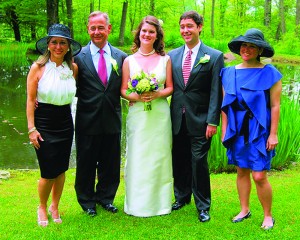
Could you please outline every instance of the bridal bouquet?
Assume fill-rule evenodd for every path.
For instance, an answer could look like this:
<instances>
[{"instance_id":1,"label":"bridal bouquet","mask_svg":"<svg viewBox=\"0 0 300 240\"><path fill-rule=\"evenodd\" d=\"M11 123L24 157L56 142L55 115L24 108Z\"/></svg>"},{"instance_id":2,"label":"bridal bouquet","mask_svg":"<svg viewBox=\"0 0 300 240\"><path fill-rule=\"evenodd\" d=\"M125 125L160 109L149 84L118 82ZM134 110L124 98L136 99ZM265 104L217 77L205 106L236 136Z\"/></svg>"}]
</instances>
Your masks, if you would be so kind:
<instances>
[{"instance_id":1,"label":"bridal bouquet","mask_svg":"<svg viewBox=\"0 0 300 240\"><path fill-rule=\"evenodd\" d=\"M128 88L126 92L126 95L128 95L134 92L141 94L145 92L155 91L162 85L160 84L159 84L155 76L155 74L148 74L143 71L141 71L137 73L128 81ZM151 104L151 102L145 102L144 105L144 111L148 111L152 109Z\"/></svg>"}]
</instances>

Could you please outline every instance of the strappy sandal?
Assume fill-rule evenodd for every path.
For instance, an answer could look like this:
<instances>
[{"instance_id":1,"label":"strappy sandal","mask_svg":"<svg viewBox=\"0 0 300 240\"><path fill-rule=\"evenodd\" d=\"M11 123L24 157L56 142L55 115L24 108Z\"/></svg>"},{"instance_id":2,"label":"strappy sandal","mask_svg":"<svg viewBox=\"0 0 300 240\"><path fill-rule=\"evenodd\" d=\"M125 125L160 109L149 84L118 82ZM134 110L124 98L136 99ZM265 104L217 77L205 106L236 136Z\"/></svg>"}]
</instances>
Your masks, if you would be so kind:
<instances>
[{"instance_id":1,"label":"strappy sandal","mask_svg":"<svg viewBox=\"0 0 300 240\"><path fill-rule=\"evenodd\" d=\"M44 227L48 226L48 219L46 220L41 220L39 213L39 208L38 206L37 213L37 221L38 225Z\"/></svg>"},{"instance_id":2,"label":"strappy sandal","mask_svg":"<svg viewBox=\"0 0 300 240\"><path fill-rule=\"evenodd\" d=\"M59 218L54 218L53 216L53 212L51 208L51 205L48 210L48 212L50 215L54 223L61 224L62 223L62 219L61 218L59 214L58 217ZM57 209L56 211L58 211Z\"/></svg>"}]
</instances>

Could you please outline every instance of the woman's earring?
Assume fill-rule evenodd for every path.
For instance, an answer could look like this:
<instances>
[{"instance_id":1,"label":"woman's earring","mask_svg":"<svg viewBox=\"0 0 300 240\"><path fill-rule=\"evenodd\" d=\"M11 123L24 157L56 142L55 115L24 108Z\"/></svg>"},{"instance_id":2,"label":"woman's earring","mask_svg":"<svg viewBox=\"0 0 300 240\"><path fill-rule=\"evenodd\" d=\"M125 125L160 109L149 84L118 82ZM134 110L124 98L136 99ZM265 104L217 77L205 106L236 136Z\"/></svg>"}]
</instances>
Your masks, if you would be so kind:
<instances>
[{"instance_id":1,"label":"woman's earring","mask_svg":"<svg viewBox=\"0 0 300 240\"><path fill-rule=\"evenodd\" d=\"M47 50L50 51L49 47Z\"/></svg>"},{"instance_id":2,"label":"woman's earring","mask_svg":"<svg viewBox=\"0 0 300 240\"><path fill-rule=\"evenodd\" d=\"M70 51L70 49L66 50L69 51Z\"/></svg>"}]
</instances>

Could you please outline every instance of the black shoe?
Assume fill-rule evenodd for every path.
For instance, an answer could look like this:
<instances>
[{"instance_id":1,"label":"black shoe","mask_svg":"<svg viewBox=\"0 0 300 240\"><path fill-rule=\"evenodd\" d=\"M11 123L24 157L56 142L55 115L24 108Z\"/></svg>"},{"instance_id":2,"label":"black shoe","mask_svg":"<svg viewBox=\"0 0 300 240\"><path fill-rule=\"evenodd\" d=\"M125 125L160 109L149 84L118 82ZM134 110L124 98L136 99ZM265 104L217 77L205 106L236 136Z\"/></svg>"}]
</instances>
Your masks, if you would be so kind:
<instances>
[{"instance_id":1,"label":"black shoe","mask_svg":"<svg viewBox=\"0 0 300 240\"><path fill-rule=\"evenodd\" d=\"M96 208L89 208L85 210L85 213L90 216L93 217L97 215L97 213L95 209Z\"/></svg>"},{"instance_id":2,"label":"black shoe","mask_svg":"<svg viewBox=\"0 0 300 240\"><path fill-rule=\"evenodd\" d=\"M177 201L175 201L172 205L172 210L178 210L185 206L187 203L181 203Z\"/></svg>"},{"instance_id":3,"label":"black shoe","mask_svg":"<svg viewBox=\"0 0 300 240\"><path fill-rule=\"evenodd\" d=\"M102 207L107 211L114 213L118 212L118 209L112 204L101 204Z\"/></svg>"},{"instance_id":4,"label":"black shoe","mask_svg":"<svg viewBox=\"0 0 300 240\"><path fill-rule=\"evenodd\" d=\"M208 211L202 210L201 210L199 214L198 218L200 221L201 222L206 222L210 220L210 216Z\"/></svg>"},{"instance_id":5,"label":"black shoe","mask_svg":"<svg viewBox=\"0 0 300 240\"><path fill-rule=\"evenodd\" d=\"M236 223L241 222L245 219L249 218L251 216L251 212L249 211L245 216L240 218L232 219L232 223Z\"/></svg>"}]
</instances>

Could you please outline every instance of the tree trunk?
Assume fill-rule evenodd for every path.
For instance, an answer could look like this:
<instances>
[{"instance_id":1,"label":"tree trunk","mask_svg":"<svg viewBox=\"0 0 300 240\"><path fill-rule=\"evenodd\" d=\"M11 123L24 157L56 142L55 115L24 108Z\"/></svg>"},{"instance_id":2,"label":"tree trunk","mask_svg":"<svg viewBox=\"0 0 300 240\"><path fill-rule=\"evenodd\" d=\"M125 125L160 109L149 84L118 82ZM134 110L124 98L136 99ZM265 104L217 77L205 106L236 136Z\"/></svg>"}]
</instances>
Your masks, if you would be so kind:
<instances>
[{"instance_id":1,"label":"tree trunk","mask_svg":"<svg viewBox=\"0 0 300 240\"><path fill-rule=\"evenodd\" d=\"M272 0L265 0L264 11L264 25L268 27L270 27L271 21L271 12Z\"/></svg>"},{"instance_id":2,"label":"tree trunk","mask_svg":"<svg viewBox=\"0 0 300 240\"><path fill-rule=\"evenodd\" d=\"M154 17L155 13L155 0L150 0L150 15L153 15Z\"/></svg>"},{"instance_id":3,"label":"tree trunk","mask_svg":"<svg viewBox=\"0 0 300 240\"><path fill-rule=\"evenodd\" d=\"M129 3L129 10L128 8L129 14L130 26L130 30L132 33L134 26L135 22L138 8L137 7L138 0L135 0L134 2L134 6L132 1L130 5Z\"/></svg>"},{"instance_id":4,"label":"tree trunk","mask_svg":"<svg viewBox=\"0 0 300 240\"><path fill-rule=\"evenodd\" d=\"M30 24L31 38L32 40L36 40L36 23L34 22Z\"/></svg>"},{"instance_id":5,"label":"tree trunk","mask_svg":"<svg viewBox=\"0 0 300 240\"><path fill-rule=\"evenodd\" d=\"M51 25L55 23L59 23L58 10L58 0L46 0L47 2L47 30Z\"/></svg>"},{"instance_id":6,"label":"tree trunk","mask_svg":"<svg viewBox=\"0 0 300 240\"><path fill-rule=\"evenodd\" d=\"M214 12L215 4L215 0L212 0L212 4L211 17L211 34L214 39Z\"/></svg>"},{"instance_id":7,"label":"tree trunk","mask_svg":"<svg viewBox=\"0 0 300 240\"><path fill-rule=\"evenodd\" d=\"M280 17L279 15L280 19L279 17L280 21L280 31L282 34L286 33L286 25L285 20L285 16L284 12L285 14L284 0L279 0L279 13Z\"/></svg>"},{"instance_id":8,"label":"tree trunk","mask_svg":"<svg viewBox=\"0 0 300 240\"><path fill-rule=\"evenodd\" d=\"M124 37L125 33L126 19L128 5L128 1L126 0L123 3L122 14L120 28L119 41L119 45L122 46L124 45Z\"/></svg>"},{"instance_id":9,"label":"tree trunk","mask_svg":"<svg viewBox=\"0 0 300 240\"><path fill-rule=\"evenodd\" d=\"M90 13L94 11L94 0L90 0Z\"/></svg>"},{"instance_id":10,"label":"tree trunk","mask_svg":"<svg viewBox=\"0 0 300 240\"><path fill-rule=\"evenodd\" d=\"M12 27L14 34L15 40L19 42L21 41L21 38L20 29L18 17L16 13L14 5L6 10L6 14L10 20L10 24Z\"/></svg>"},{"instance_id":11,"label":"tree trunk","mask_svg":"<svg viewBox=\"0 0 300 240\"><path fill-rule=\"evenodd\" d=\"M300 30L300 0L297 0L296 5L296 25L295 32L296 30L296 35L299 36Z\"/></svg>"},{"instance_id":12,"label":"tree trunk","mask_svg":"<svg viewBox=\"0 0 300 240\"><path fill-rule=\"evenodd\" d=\"M220 30L223 31L225 21L225 17L226 9L228 4L228 0L220 0Z\"/></svg>"},{"instance_id":13,"label":"tree trunk","mask_svg":"<svg viewBox=\"0 0 300 240\"><path fill-rule=\"evenodd\" d=\"M72 0L66 0L67 14L68 23L68 27L70 28L72 38L74 37L73 30L73 23L72 12L73 14L72 7Z\"/></svg>"}]
</instances>

